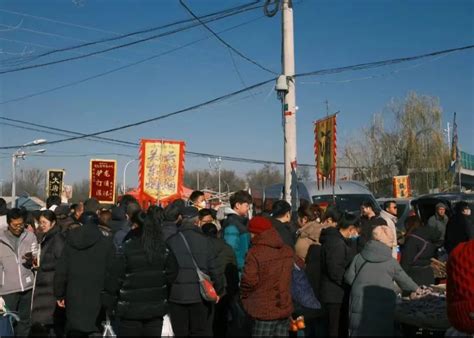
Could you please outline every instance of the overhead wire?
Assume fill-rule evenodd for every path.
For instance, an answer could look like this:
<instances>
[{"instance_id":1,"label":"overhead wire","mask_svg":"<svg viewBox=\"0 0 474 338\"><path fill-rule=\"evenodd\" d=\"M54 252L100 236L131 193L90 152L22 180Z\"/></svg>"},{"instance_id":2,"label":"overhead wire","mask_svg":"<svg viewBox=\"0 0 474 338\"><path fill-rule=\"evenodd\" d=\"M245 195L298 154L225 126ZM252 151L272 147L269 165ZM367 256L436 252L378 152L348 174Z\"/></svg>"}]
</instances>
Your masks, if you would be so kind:
<instances>
[{"instance_id":1,"label":"overhead wire","mask_svg":"<svg viewBox=\"0 0 474 338\"><path fill-rule=\"evenodd\" d=\"M119 67L103 72L81 79L67 83L62 85L26 95L0 102L0 105L21 101L27 99L49 93L66 88L70 87L92 80L103 77L122 70L147 62L160 57L188 47L199 42L209 39L211 37L205 37L190 42L185 44L151 56L134 62L129 63ZM225 29L218 33L221 34L254 22L263 18L265 16L259 16L259 17L252 19Z\"/></svg>"},{"instance_id":2,"label":"overhead wire","mask_svg":"<svg viewBox=\"0 0 474 338\"><path fill-rule=\"evenodd\" d=\"M48 142L50 144L54 144L66 142L117 131L164 119L198 109L232 97L275 81L277 78L272 78L241 89L206 101L201 103L197 104L172 112L136 122L88 134L86 134ZM325 74L331 74L349 71L354 71L379 67L386 65L404 62L450 53L466 50L474 48L474 44L468 46L460 47L446 50L433 52L416 56L393 59L349 66L340 67L296 74L295 77L304 77ZM0 149L15 149L20 146L2 146Z\"/></svg>"},{"instance_id":3,"label":"overhead wire","mask_svg":"<svg viewBox=\"0 0 474 338\"><path fill-rule=\"evenodd\" d=\"M191 22L193 20L187 19L181 20L155 27L140 30L129 33L123 33L121 34L108 31L99 30L107 33L111 33L116 35L115 37L111 37L76 45L58 49L45 53L36 56L36 58L40 58L49 55L73 49L81 48L93 45L117 40L122 39L134 37L136 35L140 35L167 28L185 23ZM224 14L248 7L254 5L257 1L252 2L218 11L204 15L202 18L208 18ZM0 11L14 13L18 14L18 12L9 11L0 9ZM24 15L31 16L31 15L24 14ZM48 21L54 21L53 19ZM79 26L83 28L85 26ZM44 19L44 17L39 17Z\"/></svg>"},{"instance_id":4,"label":"overhead wire","mask_svg":"<svg viewBox=\"0 0 474 338\"><path fill-rule=\"evenodd\" d=\"M0 71L0 75L18 72L26 70L40 68L58 64L66 62L73 61L123 48L132 46L137 44L167 36L181 32L195 27L199 25L199 22L194 24L190 24L176 29L137 40L108 48L92 52L79 56L66 58L43 63L36 64L20 67ZM207 20L207 22L215 21L242 13L251 10L261 7L251 7L232 12ZM43 56L49 55L53 53L67 51L78 48L80 47L70 47L47 52L33 58L33 60ZM99 43L98 41L89 43L82 45L89 45ZM113 39L117 39L120 37L110 38ZM105 41L103 40L99 42Z\"/></svg>"},{"instance_id":5,"label":"overhead wire","mask_svg":"<svg viewBox=\"0 0 474 338\"><path fill-rule=\"evenodd\" d=\"M270 73L271 74L277 75L277 73L262 65L261 64L245 55L241 52L235 48L223 39L215 32L204 22L185 4L183 0L179 0L180 3L192 17L196 20L207 30L218 40L225 46L239 56L245 60L253 64L263 70Z\"/></svg>"}]
</instances>

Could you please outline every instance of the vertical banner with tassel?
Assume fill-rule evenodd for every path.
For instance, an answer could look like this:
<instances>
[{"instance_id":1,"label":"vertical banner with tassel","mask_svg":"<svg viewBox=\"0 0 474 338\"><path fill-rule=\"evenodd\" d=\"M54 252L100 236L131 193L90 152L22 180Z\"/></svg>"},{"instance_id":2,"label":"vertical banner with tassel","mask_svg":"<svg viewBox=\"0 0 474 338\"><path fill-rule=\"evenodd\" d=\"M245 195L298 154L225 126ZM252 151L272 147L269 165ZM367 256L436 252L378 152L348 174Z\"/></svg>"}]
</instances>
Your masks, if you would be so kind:
<instances>
[{"instance_id":1,"label":"vertical banner with tassel","mask_svg":"<svg viewBox=\"0 0 474 338\"><path fill-rule=\"evenodd\" d=\"M316 170L316 177L318 189L324 188L325 184L329 183L333 185L335 184L336 176L336 115L333 115L314 122L315 126L314 130L315 134L315 142L314 146L315 150Z\"/></svg>"}]
</instances>

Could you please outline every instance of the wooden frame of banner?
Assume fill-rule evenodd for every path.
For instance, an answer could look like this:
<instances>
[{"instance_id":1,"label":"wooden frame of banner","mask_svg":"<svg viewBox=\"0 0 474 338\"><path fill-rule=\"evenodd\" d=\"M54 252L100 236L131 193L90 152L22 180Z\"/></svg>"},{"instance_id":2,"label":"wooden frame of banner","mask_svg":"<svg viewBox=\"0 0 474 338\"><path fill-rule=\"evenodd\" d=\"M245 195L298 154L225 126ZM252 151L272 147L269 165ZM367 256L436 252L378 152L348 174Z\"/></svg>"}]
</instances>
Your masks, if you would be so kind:
<instances>
[{"instance_id":1,"label":"wooden frame of banner","mask_svg":"<svg viewBox=\"0 0 474 338\"><path fill-rule=\"evenodd\" d=\"M61 197L62 191L64 187L64 183L65 171L66 173L65 169L49 169L47 170L46 185L46 195L47 197L51 196L50 193L49 188L49 184L50 172L62 172L63 174L60 190L59 196Z\"/></svg>"},{"instance_id":2,"label":"wooden frame of banner","mask_svg":"<svg viewBox=\"0 0 474 338\"><path fill-rule=\"evenodd\" d=\"M116 198L116 194L117 174L117 161L115 160L103 159L92 159L90 160L89 181L89 198L93 197L92 196L92 163L95 161L100 162L104 162L113 163L114 165L114 171L113 190L113 196L112 201L100 200L98 198L98 202L102 204L115 204Z\"/></svg>"},{"instance_id":3,"label":"wooden frame of banner","mask_svg":"<svg viewBox=\"0 0 474 338\"><path fill-rule=\"evenodd\" d=\"M149 202L153 203L164 202L175 199L181 198L183 192L184 176L184 164L185 142L181 141L154 139L140 139L139 162L139 193L140 199L142 204ZM169 144L178 145L180 148L180 152L179 157L177 185L178 185L176 193L165 197L156 199L148 194L144 191L145 171L145 157L146 145L151 143Z\"/></svg>"}]
</instances>

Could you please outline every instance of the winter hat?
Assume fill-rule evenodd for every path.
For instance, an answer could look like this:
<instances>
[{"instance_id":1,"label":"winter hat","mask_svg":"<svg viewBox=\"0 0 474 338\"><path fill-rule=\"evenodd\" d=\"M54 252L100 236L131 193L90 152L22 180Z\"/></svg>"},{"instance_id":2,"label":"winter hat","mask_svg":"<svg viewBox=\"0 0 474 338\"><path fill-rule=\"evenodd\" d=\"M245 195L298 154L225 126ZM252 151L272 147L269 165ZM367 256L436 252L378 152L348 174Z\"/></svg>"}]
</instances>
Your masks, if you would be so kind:
<instances>
[{"instance_id":1,"label":"winter hat","mask_svg":"<svg viewBox=\"0 0 474 338\"><path fill-rule=\"evenodd\" d=\"M248 227L249 232L255 234L259 234L271 228L272 228L272 224L270 220L268 218L261 216L254 216L250 221Z\"/></svg>"},{"instance_id":2,"label":"winter hat","mask_svg":"<svg viewBox=\"0 0 474 338\"><path fill-rule=\"evenodd\" d=\"M447 307L448 317L451 324L455 329L464 333L474 334L474 245L474 240L461 243L453 250L449 256L447 267Z\"/></svg>"},{"instance_id":3,"label":"winter hat","mask_svg":"<svg viewBox=\"0 0 474 338\"><path fill-rule=\"evenodd\" d=\"M183 208L182 217L185 218L194 218L199 216L199 212L197 208L192 206L188 206L188 207Z\"/></svg>"},{"instance_id":4,"label":"winter hat","mask_svg":"<svg viewBox=\"0 0 474 338\"><path fill-rule=\"evenodd\" d=\"M114 206L111 211L112 215L112 220L117 221L122 221L126 220L126 215L125 210L121 207Z\"/></svg>"},{"instance_id":5,"label":"winter hat","mask_svg":"<svg viewBox=\"0 0 474 338\"><path fill-rule=\"evenodd\" d=\"M54 212L56 216L66 216L70 214L70 208L68 204L61 204L61 205L56 208L55 208Z\"/></svg>"},{"instance_id":6,"label":"winter hat","mask_svg":"<svg viewBox=\"0 0 474 338\"><path fill-rule=\"evenodd\" d=\"M436 204L435 209L437 210L438 208L442 208L447 209L447 207L444 203L440 202Z\"/></svg>"}]
</instances>

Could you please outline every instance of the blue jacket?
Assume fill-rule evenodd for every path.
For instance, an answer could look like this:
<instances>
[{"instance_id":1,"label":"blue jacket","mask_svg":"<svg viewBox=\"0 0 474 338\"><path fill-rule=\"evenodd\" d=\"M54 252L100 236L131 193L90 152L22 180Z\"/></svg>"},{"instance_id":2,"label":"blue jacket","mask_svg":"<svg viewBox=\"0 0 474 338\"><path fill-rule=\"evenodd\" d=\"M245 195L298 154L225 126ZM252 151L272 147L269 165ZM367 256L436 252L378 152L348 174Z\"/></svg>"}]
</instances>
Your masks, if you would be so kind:
<instances>
[{"instance_id":1,"label":"blue jacket","mask_svg":"<svg viewBox=\"0 0 474 338\"><path fill-rule=\"evenodd\" d=\"M223 221L223 237L226 243L230 245L235 253L239 275L242 273L245 262L246 255L249 249L251 237L248 231L247 226L247 219L243 217L236 214L231 214Z\"/></svg>"}]
</instances>

